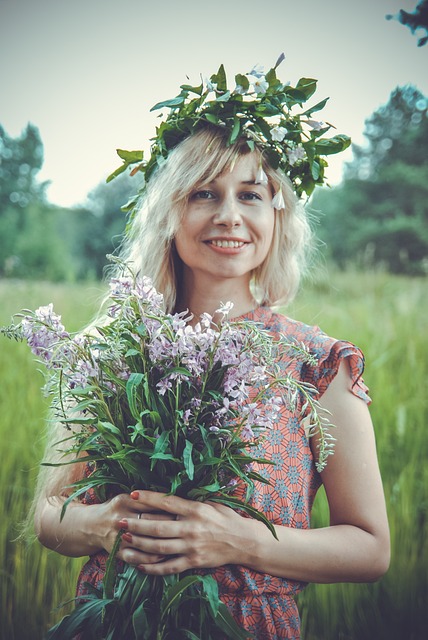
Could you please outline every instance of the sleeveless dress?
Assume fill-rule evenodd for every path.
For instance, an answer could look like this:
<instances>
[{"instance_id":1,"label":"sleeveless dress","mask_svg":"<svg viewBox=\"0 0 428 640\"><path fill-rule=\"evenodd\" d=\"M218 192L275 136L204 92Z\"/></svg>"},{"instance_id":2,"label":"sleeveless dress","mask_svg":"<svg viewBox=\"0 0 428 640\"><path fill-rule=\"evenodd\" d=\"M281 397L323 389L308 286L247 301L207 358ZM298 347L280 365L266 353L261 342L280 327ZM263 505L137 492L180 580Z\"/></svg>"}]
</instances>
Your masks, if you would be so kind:
<instances>
[{"instance_id":1,"label":"sleeveless dress","mask_svg":"<svg viewBox=\"0 0 428 640\"><path fill-rule=\"evenodd\" d=\"M255 465L255 470L270 481L269 485L255 481L255 490L250 503L276 525L305 529L310 528L310 516L313 502L321 481L304 427L301 420L302 401L298 401L294 410L284 407L266 434L260 455L273 461L274 465ZM295 597L306 585L302 582L276 577L236 565L225 565L209 572L218 581L220 598L226 605L240 626L246 629L258 640L300 639L300 621ZM293 359L281 361L281 366L296 379L312 384L317 390L316 399L320 398L336 375L342 361L347 358L352 382L352 393L369 404L370 400L363 380L364 358L362 353L354 344L329 337L318 328L304 324L272 311L269 307L261 306L242 317L262 324L275 337L284 336L289 341L297 341L304 344L317 360L315 367ZM99 552L91 557L82 569L77 586L77 595L81 596L87 593L86 583L99 587L103 578L107 553ZM92 503L96 500L93 494L87 494L83 502Z\"/></svg>"}]
</instances>

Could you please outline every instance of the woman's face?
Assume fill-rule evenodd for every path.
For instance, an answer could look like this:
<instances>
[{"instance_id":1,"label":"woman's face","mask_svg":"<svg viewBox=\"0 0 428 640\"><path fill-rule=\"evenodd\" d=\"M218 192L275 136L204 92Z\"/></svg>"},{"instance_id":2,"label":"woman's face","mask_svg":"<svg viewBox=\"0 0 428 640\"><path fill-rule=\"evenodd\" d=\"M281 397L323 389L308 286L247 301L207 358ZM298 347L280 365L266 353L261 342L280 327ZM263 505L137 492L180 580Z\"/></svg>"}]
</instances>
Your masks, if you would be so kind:
<instances>
[{"instance_id":1,"label":"woman's face","mask_svg":"<svg viewBox=\"0 0 428 640\"><path fill-rule=\"evenodd\" d=\"M192 275L196 279L239 279L248 286L252 273L266 258L272 241L274 226L274 209L272 205L272 192L269 184L255 184L258 167L258 159L249 153L237 161L232 171L227 171L208 184L201 185L190 194L186 212L175 237L176 250L184 265L184 276Z\"/></svg>"}]
</instances>

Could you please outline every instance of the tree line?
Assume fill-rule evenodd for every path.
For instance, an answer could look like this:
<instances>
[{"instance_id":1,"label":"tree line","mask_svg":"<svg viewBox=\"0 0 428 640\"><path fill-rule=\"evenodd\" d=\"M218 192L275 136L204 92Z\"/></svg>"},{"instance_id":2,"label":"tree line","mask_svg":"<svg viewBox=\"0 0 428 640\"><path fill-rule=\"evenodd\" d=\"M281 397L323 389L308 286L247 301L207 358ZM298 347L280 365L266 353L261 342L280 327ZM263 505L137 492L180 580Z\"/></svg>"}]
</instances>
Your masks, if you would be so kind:
<instances>
[{"instance_id":1,"label":"tree line","mask_svg":"<svg viewBox=\"0 0 428 640\"><path fill-rule=\"evenodd\" d=\"M353 160L347 165L340 185L330 189L320 189L311 197L310 208L320 216L316 231L323 244L325 255L342 268L357 263L365 267L382 267L394 273L422 275L428 272L428 100L416 87L409 85L394 89L387 103L375 111L365 122L366 145L362 146L353 145ZM46 197L47 184L37 180L43 161L43 145L37 126L29 123L20 136L12 139L0 125L0 276L56 280L84 280L101 278L106 264L106 254L113 253L120 243L127 219L120 209L136 190L137 181L124 174L109 184L101 183L89 193L85 205L68 209L51 204Z\"/></svg>"}]
</instances>

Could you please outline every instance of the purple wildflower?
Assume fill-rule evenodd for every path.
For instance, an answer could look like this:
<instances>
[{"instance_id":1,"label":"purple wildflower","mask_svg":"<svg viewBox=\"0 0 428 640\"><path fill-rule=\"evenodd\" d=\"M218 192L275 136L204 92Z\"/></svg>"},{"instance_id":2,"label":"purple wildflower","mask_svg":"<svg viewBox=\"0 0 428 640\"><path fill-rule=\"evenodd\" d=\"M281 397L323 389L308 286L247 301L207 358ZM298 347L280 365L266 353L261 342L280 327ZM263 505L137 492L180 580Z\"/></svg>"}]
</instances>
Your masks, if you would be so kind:
<instances>
[{"instance_id":1,"label":"purple wildflower","mask_svg":"<svg viewBox=\"0 0 428 640\"><path fill-rule=\"evenodd\" d=\"M66 340L70 337L61 321L61 316L57 315L53 310L53 305L51 302L49 305L40 307L31 315L24 316L21 322L21 327L22 335L35 355L42 358L48 368L53 356L56 346L61 341Z\"/></svg>"}]
</instances>

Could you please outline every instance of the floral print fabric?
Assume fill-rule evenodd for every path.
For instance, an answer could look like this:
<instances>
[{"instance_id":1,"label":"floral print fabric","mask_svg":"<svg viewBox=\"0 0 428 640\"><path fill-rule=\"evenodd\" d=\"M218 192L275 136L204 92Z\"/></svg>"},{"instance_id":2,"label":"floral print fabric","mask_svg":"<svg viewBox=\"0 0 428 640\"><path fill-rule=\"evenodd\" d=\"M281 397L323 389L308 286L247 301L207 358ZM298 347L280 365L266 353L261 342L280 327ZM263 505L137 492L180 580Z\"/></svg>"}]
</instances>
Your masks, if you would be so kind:
<instances>
[{"instance_id":1,"label":"floral print fabric","mask_svg":"<svg viewBox=\"0 0 428 640\"><path fill-rule=\"evenodd\" d=\"M272 460L274 465L257 465L256 471L269 480L270 484L257 483L250 503L277 525L306 529L310 528L310 515L314 499L321 482L307 436L301 419L302 407L299 401L293 411L286 407L282 407L280 414L272 423L260 448L260 456ZM218 582L220 596L240 625L251 633L258 640L300 639L300 620L294 596L306 586L301 582L275 577L235 565L225 565L210 572ZM364 359L361 351L351 343L330 338L317 327L309 326L274 312L269 307L260 307L244 317L260 323L276 337L283 335L289 341L303 342L318 361L315 367L296 360L285 359L280 363L284 370L300 380L314 385L319 399L334 378L342 361L347 359L352 380L352 392L366 402L371 402L362 378ZM82 569L77 586L77 595L84 595L87 591L86 583L99 587L104 574L106 554L101 552L91 557ZM96 501L92 493L83 500L88 503Z\"/></svg>"}]
</instances>

